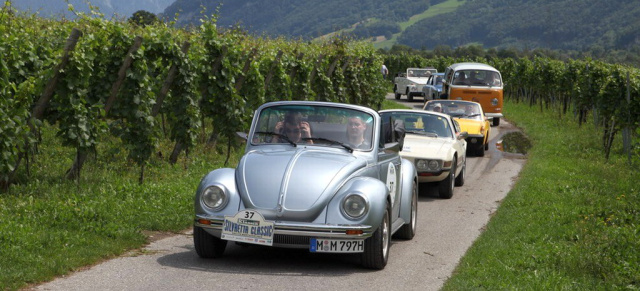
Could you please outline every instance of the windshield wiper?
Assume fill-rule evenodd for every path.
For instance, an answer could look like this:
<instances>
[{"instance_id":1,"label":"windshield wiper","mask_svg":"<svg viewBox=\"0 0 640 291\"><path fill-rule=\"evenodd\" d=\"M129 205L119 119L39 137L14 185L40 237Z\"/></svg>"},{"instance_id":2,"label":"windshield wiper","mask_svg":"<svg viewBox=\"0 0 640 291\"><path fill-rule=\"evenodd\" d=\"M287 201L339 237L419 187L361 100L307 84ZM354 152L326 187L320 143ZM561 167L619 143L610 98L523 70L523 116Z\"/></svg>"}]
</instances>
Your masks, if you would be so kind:
<instances>
[{"instance_id":1,"label":"windshield wiper","mask_svg":"<svg viewBox=\"0 0 640 291\"><path fill-rule=\"evenodd\" d=\"M353 148L341 142L325 138L315 137L312 137L308 138L302 138L302 140L310 140L315 141L326 142L332 145L335 144L339 145L343 147L351 153L353 152Z\"/></svg>"},{"instance_id":2,"label":"windshield wiper","mask_svg":"<svg viewBox=\"0 0 640 291\"><path fill-rule=\"evenodd\" d=\"M479 113L475 113L477 114L464 115L467 117L476 117L480 115Z\"/></svg>"},{"instance_id":3,"label":"windshield wiper","mask_svg":"<svg viewBox=\"0 0 640 291\"><path fill-rule=\"evenodd\" d=\"M258 131L254 133L257 134L261 134L277 136L279 138L286 141L295 147L297 147L297 144L289 139L286 135L281 134L269 131Z\"/></svg>"}]
</instances>

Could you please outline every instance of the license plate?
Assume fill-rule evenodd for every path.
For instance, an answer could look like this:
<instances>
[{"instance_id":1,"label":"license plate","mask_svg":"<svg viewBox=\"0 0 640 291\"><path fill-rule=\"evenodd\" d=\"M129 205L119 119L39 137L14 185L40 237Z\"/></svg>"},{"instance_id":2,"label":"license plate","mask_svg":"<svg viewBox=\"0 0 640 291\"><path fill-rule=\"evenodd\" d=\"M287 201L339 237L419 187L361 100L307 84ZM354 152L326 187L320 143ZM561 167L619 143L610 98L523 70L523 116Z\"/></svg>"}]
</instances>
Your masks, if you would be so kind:
<instances>
[{"instance_id":1,"label":"license plate","mask_svg":"<svg viewBox=\"0 0 640 291\"><path fill-rule=\"evenodd\" d=\"M313 252L343 253L359 253L364 251L364 240L344 240L334 239L312 238L310 244L310 251Z\"/></svg>"},{"instance_id":2,"label":"license plate","mask_svg":"<svg viewBox=\"0 0 640 291\"><path fill-rule=\"evenodd\" d=\"M264 217L258 212L251 210L244 210L239 212L234 216L226 216L222 227L221 238L227 240L263 245L272 246L274 234L274 221L265 221Z\"/></svg>"}]
</instances>

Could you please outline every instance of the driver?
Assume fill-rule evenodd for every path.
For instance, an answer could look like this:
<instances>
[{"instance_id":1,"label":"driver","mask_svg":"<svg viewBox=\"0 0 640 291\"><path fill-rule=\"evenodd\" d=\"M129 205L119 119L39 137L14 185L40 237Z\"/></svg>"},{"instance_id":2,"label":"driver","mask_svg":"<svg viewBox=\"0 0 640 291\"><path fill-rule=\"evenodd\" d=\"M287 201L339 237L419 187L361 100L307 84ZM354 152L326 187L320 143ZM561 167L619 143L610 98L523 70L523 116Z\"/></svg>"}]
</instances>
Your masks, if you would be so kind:
<instances>
[{"instance_id":1,"label":"driver","mask_svg":"<svg viewBox=\"0 0 640 291\"><path fill-rule=\"evenodd\" d=\"M285 136L290 140L295 143L299 143L303 141L302 138L311 138L311 133L310 126L308 122L302 120L302 114L299 112L287 112L284 118L284 122L281 121L276 124L275 128L275 132L281 134ZM274 138L273 142L283 142L278 138ZM306 143L312 143L312 140L307 140Z\"/></svg>"}]
</instances>

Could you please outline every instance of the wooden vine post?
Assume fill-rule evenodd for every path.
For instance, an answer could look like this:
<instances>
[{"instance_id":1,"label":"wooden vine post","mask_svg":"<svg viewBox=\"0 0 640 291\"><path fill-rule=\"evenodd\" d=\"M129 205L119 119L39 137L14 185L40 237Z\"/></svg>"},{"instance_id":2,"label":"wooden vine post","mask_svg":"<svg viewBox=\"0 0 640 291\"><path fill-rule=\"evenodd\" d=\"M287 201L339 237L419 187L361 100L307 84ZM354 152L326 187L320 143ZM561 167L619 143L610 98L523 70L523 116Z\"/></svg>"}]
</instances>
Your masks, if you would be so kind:
<instances>
[{"instance_id":1,"label":"wooden vine post","mask_svg":"<svg viewBox=\"0 0 640 291\"><path fill-rule=\"evenodd\" d=\"M112 86L110 95L105 105L105 116L107 115L116 99L119 91L125 79L127 70L133 62L133 54L141 47L142 41L142 37L136 36L133 44L129 50L119 71L117 80ZM78 149L74 162L71 167L67 172L65 178L73 180L79 178L82 167L88 155L88 151Z\"/></svg>"},{"instance_id":2,"label":"wooden vine post","mask_svg":"<svg viewBox=\"0 0 640 291\"><path fill-rule=\"evenodd\" d=\"M274 73L273 72L278 64L283 54L283 50L279 50L273 63L272 64L270 69L266 77L265 78L265 82L264 89L265 87L265 92L268 90L269 86L270 83Z\"/></svg>"},{"instance_id":3,"label":"wooden vine post","mask_svg":"<svg viewBox=\"0 0 640 291\"><path fill-rule=\"evenodd\" d=\"M173 63L170 68L168 72L167 76L159 93L155 103L152 109L151 116L154 117L157 115L162 107L164 99L165 99L175 79L178 69L177 64ZM187 41L182 44L181 51L183 54L187 54L191 44L191 43Z\"/></svg>"},{"instance_id":4,"label":"wooden vine post","mask_svg":"<svg viewBox=\"0 0 640 291\"><path fill-rule=\"evenodd\" d=\"M222 65L222 60L226 55L228 50L228 46L222 46L220 55L217 57L212 66L212 71L210 72L215 72L219 71ZM212 132L207 140L207 147L211 148L216 146L217 141L219 137L219 131L214 125ZM204 99L207 93L207 89L204 85L201 89L201 98ZM204 123L204 114L203 117L203 125ZM203 129L204 131L204 125ZM177 161L177 155L176 158Z\"/></svg>"},{"instance_id":5,"label":"wooden vine post","mask_svg":"<svg viewBox=\"0 0 640 291\"><path fill-rule=\"evenodd\" d=\"M56 86L61 73L69 62L70 54L74 50L79 39L82 35L82 32L78 28L73 28L65 44L62 57L59 64L54 69L54 73L51 79L47 83L43 92L32 111L28 124L30 128L31 132L35 133L36 131L34 120L42 120L44 116L44 113L55 91ZM26 153L22 151L18 156L15 166L9 177L9 184L17 172L20 163L23 157Z\"/></svg>"}]
</instances>

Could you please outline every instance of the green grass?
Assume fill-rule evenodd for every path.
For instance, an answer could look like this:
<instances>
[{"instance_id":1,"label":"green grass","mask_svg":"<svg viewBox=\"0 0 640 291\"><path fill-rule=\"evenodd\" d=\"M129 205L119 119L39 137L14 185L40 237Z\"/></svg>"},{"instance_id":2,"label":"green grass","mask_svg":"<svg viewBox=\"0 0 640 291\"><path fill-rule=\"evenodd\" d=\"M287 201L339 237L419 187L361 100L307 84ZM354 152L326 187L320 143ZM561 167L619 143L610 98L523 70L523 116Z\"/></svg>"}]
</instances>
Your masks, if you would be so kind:
<instances>
[{"instance_id":1,"label":"green grass","mask_svg":"<svg viewBox=\"0 0 640 291\"><path fill-rule=\"evenodd\" d=\"M218 149L209 149L199 146L191 152L188 158L183 155L176 165L170 165L167 161L174 144L163 143L146 168L144 185L138 183L140 168L127 162L126 152L116 140L105 141L97 150L98 155L91 155L84 167L78 182L69 181L62 178L73 161L74 151L61 145L52 127L46 126L43 131L43 140L39 152L29 166L31 172L29 176L24 173L18 178L19 183L11 187L9 192L0 194L0 281L0 290L14 290L33 284L49 280L77 269L120 255L129 250L138 248L147 243L145 231L159 231L178 232L190 227L193 221L193 196L201 178L211 170L222 167L226 158L226 142L220 140ZM232 167L236 165L244 147L235 149L228 164ZM385 100L383 108L407 108L394 102Z\"/></svg>"},{"instance_id":2,"label":"green grass","mask_svg":"<svg viewBox=\"0 0 640 291\"><path fill-rule=\"evenodd\" d=\"M31 175L19 177L22 183L12 186L9 192L0 194L0 286L0 290L21 288L29 284L45 281L74 270L118 255L128 250L142 247L148 241L143 231L165 231L174 232L186 229L193 223L193 196L200 179L210 170L223 166L227 153L201 148L193 149L188 159L183 156L174 167L166 161L172 149L172 144L161 144L158 151L166 158L160 158L157 152L146 168L144 185L138 183L139 167L129 165L120 144L114 141L107 143L109 147L99 147L97 156L92 155L85 165L78 183L62 179L67 168L71 165L74 152L60 145L51 127L43 129L43 142L40 146L40 151L30 165ZM237 153L230 163L235 164L237 160Z\"/></svg>"},{"instance_id":3,"label":"green grass","mask_svg":"<svg viewBox=\"0 0 640 291\"><path fill-rule=\"evenodd\" d=\"M605 161L596 131L590 124L580 127L568 118L561 120L549 113L541 113L524 105L507 102L505 106L507 118L523 129L534 145L528 153L528 161L512 191L507 196L484 232L463 258L451 279L444 286L444 290L488 290L511 289L534 290L640 290L640 217L639 172L628 167L620 145L616 144L610 161ZM163 144L158 147L164 158L156 154L147 168L145 184L137 183L140 168L126 164L125 152L109 143L87 162L78 183L60 179L72 161L73 151L60 145L50 128L43 131L43 143L38 154L30 165L31 177L20 177L22 182L0 197L0 289L18 289L33 283L42 282L143 246L147 241L144 231L180 231L192 225L192 198L200 178L212 169L222 167L226 157L223 150L196 148L173 167L165 161L172 144ZM406 107L385 99L383 109ZM240 151L236 151L229 164L236 164Z\"/></svg>"},{"instance_id":4,"label":"green grass","mask_svg":"<svg viewBox=\"0 0 640 291\"><path fill-rule=\"evenodd\" d=\"M453 276L445 283L444 290L630 290L640 290L640 173L628 165L619 141L610 160L605 161L598 131L590 124L579 127L571 117L557 118L557 114L543 113L535 107L507 102L505 106L506 118L521 128L531 140L533 145L528 155L528 160L515 186L505 199L483 233L462 259Z\"/></svg>"}]
</instances>

